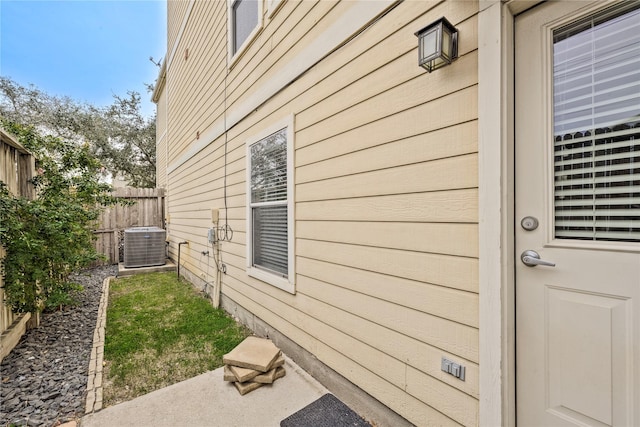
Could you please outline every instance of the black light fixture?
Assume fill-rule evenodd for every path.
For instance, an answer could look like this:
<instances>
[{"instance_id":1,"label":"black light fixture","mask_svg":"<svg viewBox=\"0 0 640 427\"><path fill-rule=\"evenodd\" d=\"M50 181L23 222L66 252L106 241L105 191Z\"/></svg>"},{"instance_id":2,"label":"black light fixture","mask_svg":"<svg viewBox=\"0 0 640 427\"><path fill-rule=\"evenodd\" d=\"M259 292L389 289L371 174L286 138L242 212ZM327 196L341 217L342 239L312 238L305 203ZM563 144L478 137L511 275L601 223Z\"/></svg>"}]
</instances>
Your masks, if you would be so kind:
<instances>
[{"instance_id":1,"label":"black light fixture","mask_svg":"<svg viewBox=\"0 0 640 427\"><path fill-rule=\"evenodd\" d=\"M415 33L419 40L419 46L418 50L419 58L419 65L424 68L429 72L444 66L448 65L458 57L458 31L444 16L438 20L432 23Z\"/></svg>"}]
</instances>

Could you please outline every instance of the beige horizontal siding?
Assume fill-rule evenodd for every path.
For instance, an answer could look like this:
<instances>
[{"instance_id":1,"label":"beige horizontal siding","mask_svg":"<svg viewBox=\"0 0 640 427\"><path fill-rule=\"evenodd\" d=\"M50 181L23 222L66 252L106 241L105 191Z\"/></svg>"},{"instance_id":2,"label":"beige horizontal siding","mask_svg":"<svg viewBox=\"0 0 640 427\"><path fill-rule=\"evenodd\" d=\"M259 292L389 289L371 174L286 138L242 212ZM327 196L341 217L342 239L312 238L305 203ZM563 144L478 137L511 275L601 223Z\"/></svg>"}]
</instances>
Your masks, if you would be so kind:
<instances>
[{"instance_id":1,"label":"beige horizontal siding","mask_svg":"<svg viewBox=\"0 0 640 427\"><path fill-rule=\"evenodd\" d=\"M316 201L316 202L296 203L297 215L297 220L369 221L420 222L477 222L477 189L464 189L425 193L419 193L350 199Z\"/></svg>"},{"instance_id":2,"label":"beige horizontal siding","mask_svg":"<svg viewBox=\"0 0 640 427\"><path fill-rule=\"evenodd\" d=\"M478 395L477 364L467 361L468 366L467 381L463 382L456 380L440 371L439 366L440 357L444 354L448 357L457 357L434 346L425 344L421 340L405 335L397 335L395 328L386 327L381 321L368 315L363 317L349 308L345 308L325 300L326 289L333 287L323 285L321 281L314 287L310 279L305 275L315 267L321 266L326 269L330 265L313 261L300 260L303 268L301 275L305 277L301 283L300 294L317 304L310 303L303 308L311 315L325 311L331 314L325 318L327 322L337 328L341 328L355 338L369 343L375 347L389 354L395 354L398 359L410 363L414 366L420 366L426 373L475 397ZM364 277L373 278L372 274L359 274L359 271L345 267L338 267L338 272L345 274L343 282L341 277L340 286L347 286L357 292L368 293L358 286ZM367 285L377 288L372 291L382 299L392 294L392 298L407 300L406 296L399 295L406 286L394 292L389 292L395 284L402 283L402 279L389 278L388 285L384 291L378 282L371 282ZM438 293L435 289L427 289L423 292L417 292L415 300L433 290ZM408 307L416 305L416 301L401 301ZM441 297L434 294L434 300L443 301ZM328 278L335 281L336 276ZM421 285L415 283L414 289ZM318 278L323 276L320 271ZM405 281L405 285L410 286L410 284ZM464 306L470 307L471 303Z\"/></svg>"},{"instance_id":3,"label":"beige horizontal siding","mask_svg":"<svg viewBox=\"0 0 640 427\"><path fill-rule=\"evenodd\" d=\"M401 412L409 414L408 419L418 425L426 424L426 420L433 425L451 426L460 425L452 419L409 395L401 388L397 387L345 355L310 334L306 333L310 316L297 317L295 312L291 312L291 304L279 304L274 307L278 314L271 312L266 312L263 305L247 297L245 293L237 292L232 286L227 290L228 296L260 317L273 319L274 324L288 332L291 338L303 347L312 351L318 359L331 366L338 372L355 383L364 382L368 384L367 390L369 394L393 408L401 408ZM297 324L296 321L305 321Z\"/></svg>"},{"instance_id":4,"label":"beige horizontal siding","mask_svg":"<svg viewBox=\"0 0 640 427\"><path fill-rule=\"evenodd\" d=\"M439 285L466 291L477 292L478 281L477 279L478 269L477 259L445 255L416 252L401 251L390 249L351 245L319 241L309 241L300 239L297 243L297 255L340 265L346 265L369 271L378 272Z\"/></svg>"},{"instance_id":5,"label":"beige horizontal siding","mask_svg":"<svg viewBox=\"0 0 640 427\"><path fill-rule=\"evenodd\" d=\"M360 40L353 41L353 48L363 49L360 54L350 57L339 52L333 57L328 59L329 65L335 65L330 74L323 78L309 88L306 94L319 101L300 112L299 129L303 129L317 121L318 113L322 116L329 117L351 106L368 100L374 95L380 94L400 85L406 87L412 85L418 85L425 100L435 98L438 93L448 93L442 86L453 88L463 87L465 84L455 84L454 80L468 78L468 73L451 71L444 77L434 74L430 75L430 84L425 86L423 77L424 72L416 66L417 60L416 48L407 43L407 37L416 40L412 33L421 27L425 21L424 17L416 18L414 14L425 5L414 2L397 13L403 13L402 19L414 19L405 26L392 34L387 34L388 28L371 28L371 38L375 38L375 45L356 46ZM472 31L465 31L465 38L460 47L460 61L469 53L474 51L477 35ZM388 75L408 75L407 83L393 79L388 79ZM439 6L426 15L437 14L444 9ZM471 25L464 21L460 26L460 31ZM473 2L465 2L463 6L473 6Z\"/></svg>"},{"instance_id":6,"label":"beige horizontal siding","mask_svg":"<svg viewBox=\"0 0 640 427\"><path fill-rule=\"evenodd\" d=\"M172 139L175 143L171 145L169 152L169 160L174 159L187 149L189 144L197 138L197 132L206 130L207 123L222 114L223 108L222 95L224 91L223 81L226 70L224 64L226 52L226 2L213 2L199 1L194 4L189 24L185 29L179 42L175 57L171 64L168 72L171 77L166 80L170 99L169 110L169 119L171 123ZM193 110L194 105L203 106ZM184 56L188 50L188 59ZM224 33L224 38L217 37Z\"/></svg>"},{"instance_id":7,"label":"beige horizontal siding","mask_svg":"<svg viewBox=\"0 0 640 427\"><path fill-rule=\"evenodd\" d=\"M315 1L301 2L287 1L275 20L267 23L260 33L245 52L242 58L234 64L229 80L228 94L230 103L238 102L242 97L250 94L253 85L269 81L278 68L287 62L286 58L296 57L296 52L291 49L300 49L313 41L314 35L318 33L317 24L326 24L327 20L323 19L333 9L343 9L346 5L341 5L337 2Z\"/></svg>"},{"instance_id":8,"label":"beige horizontal siding","mask_svg":"<svg viewBox=\"0 0 640 427\"><path fill-rule=\"evenodd\" d=\"M156 186L164 188L167 183L167 114L166 103L166 91L163 90L158 99L156 105Z\"/></svg>"},{"instance_id":9,"label":"beige horizontal siding","mask_svg":"<svg viewBox=\"0 0 640 427\"><path fill-rule=\"evenodd\" d=\"M345 145L345 140L353 141L357 145L361 139L367 139L369 145L376 141L384 142L412 136L456 125L473 120L477 117L477 91L475 86L470 86L463 89L429 102L402 109L392 114L390 110L386 116L380 115L379 119L363 123L367 119L357 115L356 119L360 121L359 126L348 128L346 122L351 113L342 114L338 117L329 119L323 126L315 126L296 132L296 144L300 147L304 147L322 142L322 146L318 149L334 155L352 151L352 146L338 148ZM403 123L403 128L399 129L393 123ZM378 99L377 104L383 104L382 100Z\"/></svg>"},{"instance_id":10,"label":"beige horizontal siding","mask_svg":"<svg viewBox=\"0 0 640 427\"><path fill-rule=\"evenodd\" d=\"M205 144L168 174L171 252L175 254L177 241L188 240L180 255L183 267L210 282L216 273L213 261L200 253L210 247L206 239L211 207L219 209L223 224L226 218L235 231L232 242L222 242L222 261L228 267L222 287L223 293L286 335L374 397L416 425L477 425L479 394L477 96L477 2L403 2L376 23L275 94L224 134ZM168 166L198 143L196 133L223 127L223 111L249 103L258 88L265 86L314 43L315 39L353 7L349 2L286 2L273 19L266 19L260 33L229 71L226 64L226 5L197 2L177 52L189 46L189 60L178 55L167 76L170 147ZM292 113L295 118L296 295L289 294L246 275L246 168L245 149L250 137ZM460 58L451 66L429 75L417 66L415 31L444 14L461 30ZM468 368L463 382L439 370L442 356L460 362Z\"/></svg>"},{"instance_id":11,"label":"beige horizontal siding","mask_svg":"<svg viewBox=\"0 0 640 427\"><path fill-rule=\"evenodd\" d=\"M419 252L437 253L477 258L478 253L478 229L477 224L439 223L414 223L357 221L331 222L318 220L310 221L299 221L296 226L296 236L303 239L324 241L403 250ZM415 240L416 234L422 237Z\"/></svg>"},{"instance_id":12,"label":"beige horizontal siding","mask_svg":"<svg viewBox=\"0 0 640 427\"><path fill-rule=\"evenodd\" d=\"M463 90L477 84L477 77L461 71L465 69L463 64L470 64L466 67L477 65L475 52L460 59L461 67L444 81L440 82L437 86L433 84L425 85L425 80L421 78L415 78L405 83L381 93L369 92L372 96L366 100L349 107L339 113L327 117L306 128L299 130L301 147L307 145L307 141L312 142L321 141L355 128L386 118L395 116L398 112L405 111L416 107L416 101L427 100L434 100L430 102L424 101L426 106L440 104L444 102L457 103L460 97L469 98L468 91L473 89ZM456 116L440 114L444 118L449 118L450 123L459 123ZM325 108L332 108L331 100L326 100L322 102L328 104ZM431 120L423 120L432 116L426 115L422 119L423 123ZM415 93L423 95L420 99L416 99ZM300 115L300 121L303 121L304 113ZM308 121L317 120L312 117ZM471 103L470 108L475 105ZM383 72L379 70L375 72Z\"/></svg>"},{"instance_id":13,"label":"beige horizontal siding","mask_svg":"<svg viewBox=\"0 0 640 427\"><path fill-rule=\"evenodd\" d=\"M477 362L477 352L473 344L477 343L477 329L440 317L425 313L424 307L419 310L406 308L400 309L396 303L381 299L372 297L366 294L356 292L303 276L298 276L297 281L300 293L312 295L317 299L338 308L364 318L370 318L371 314L376 312L374 322L410 337L429 343L448 352L472 361ZM387 288L388 293L394 292L393 288Z\"/></svg>"},{"instance_id":14,"label":"beige horizontal siding","mask_svg":"<svg viewBox=\"0 0 640 427\"><path fill-rule=\"evenodd\" d=\"M167 120L166 97L166 91L162 90L158 98L156 105L156 139L160 140L166 132L167 126Z\"/></svg>"},{"instance_id":15,"label":"beige horizontal siding","mask_svg":"<svg viewBox=\"0 0 640 427\"><path fill-rule=\"evenodd\" d=\"M473 327L478 327L478 294L471 292L448 288L423 281L413 280L358 268L354 266L336 264L326 261L300 257L298 261L298 273L304 276L317 279L326 283L333 284L363 295L367 295L394 304L416 310Z\"/></svg>"},{"instance_id":16,"label":"beige horizontal siding","mask_svg":"<svg viewBox=\"0 0 640 427\"><path fill-rule=\"evenodd\" d=\"M168 22L167 29L167 39L169 54L177 39L180 28L181 27L188 8L188 6L191 0L167 0L167 18Z\"/></svg>"},{"instance_id":17,"label":"beige horizontal siding","mask_svg":"<svg viewBox=\"0 0 640 427\"><path fill-rule=\"evenodd\" d=\"M300 202L319 200L331 200L383 195L441 191L453 188L472 188L477 187L477 154L472 154L427 162L407 165L339 177L296 185L296 200Z\"/></svg>"},{"instance_id":18,"label":"beige horizontal siding","mask_svg":"<svg viewBox=\"0 0 640 427\"><path fill-rule=\"evenodd\" d=\"M298 149L296 153L296 182L301 183L342 176L374 170L434 160L477 152L477 124L474 120L460 124L377 145L366 146L367 143L374 144L378 141L367 139L346 148L351 151L344 154L336 153L328 153L319 146L313 145ZM334 155L328 159L319 156L329 155Z\"/></svg>"}]
</instances>

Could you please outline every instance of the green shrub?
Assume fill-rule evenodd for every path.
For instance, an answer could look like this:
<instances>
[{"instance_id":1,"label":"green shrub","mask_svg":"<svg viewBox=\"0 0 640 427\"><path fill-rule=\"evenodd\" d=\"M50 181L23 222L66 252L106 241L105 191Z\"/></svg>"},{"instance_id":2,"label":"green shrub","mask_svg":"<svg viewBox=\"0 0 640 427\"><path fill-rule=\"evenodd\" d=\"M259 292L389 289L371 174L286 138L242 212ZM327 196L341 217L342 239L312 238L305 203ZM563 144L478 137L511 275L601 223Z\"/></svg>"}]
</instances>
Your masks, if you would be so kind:
<instances>
[{"instance_id":1,"label":"green shrub","mask_svg":"<svg viewBox=\"0 0 640 427\"><path fill-rule=\"evenodd\" d=\"M41 311L48 306L58 306L72 300L72 292L78 288L69 282L69 274L100 258L93 246L93 230L102 207L111 204L115 201L109 194L110 186L100 182L101 164L90 153L88 144L79 144L53 137L40 135L34 128L26 127L3 121L1 125L18 137L19 141L36 157L38 174L31 180L36 189L37 197L33 200L11 194L4 183L0 182L0 242L6 250L6 256L2 261L6 301L14 312L30 312Z\"/></svg>"}]
</instances>

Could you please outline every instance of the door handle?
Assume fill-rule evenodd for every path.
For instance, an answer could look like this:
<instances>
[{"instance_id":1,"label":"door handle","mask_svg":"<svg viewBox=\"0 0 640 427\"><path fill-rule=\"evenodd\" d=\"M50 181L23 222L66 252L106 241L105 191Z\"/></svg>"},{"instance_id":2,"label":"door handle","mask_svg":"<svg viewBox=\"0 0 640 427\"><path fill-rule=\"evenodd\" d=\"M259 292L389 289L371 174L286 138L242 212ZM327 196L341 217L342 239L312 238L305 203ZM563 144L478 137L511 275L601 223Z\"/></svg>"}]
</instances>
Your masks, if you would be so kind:
<instances>
[{"instance_id":1,"label":"door handle","mask_svg":"<svg viewBox=\"0 0 640 427\"><path fill-rule=\"evenodd\" d=\"M530 267L534 267L538 265L548 266L551 267L555 267L556 265L555 263L543 260L542 260L537 252L532 250L525 250L521 255L521 261L526 265Z\"/></svg>"}]
</instances>

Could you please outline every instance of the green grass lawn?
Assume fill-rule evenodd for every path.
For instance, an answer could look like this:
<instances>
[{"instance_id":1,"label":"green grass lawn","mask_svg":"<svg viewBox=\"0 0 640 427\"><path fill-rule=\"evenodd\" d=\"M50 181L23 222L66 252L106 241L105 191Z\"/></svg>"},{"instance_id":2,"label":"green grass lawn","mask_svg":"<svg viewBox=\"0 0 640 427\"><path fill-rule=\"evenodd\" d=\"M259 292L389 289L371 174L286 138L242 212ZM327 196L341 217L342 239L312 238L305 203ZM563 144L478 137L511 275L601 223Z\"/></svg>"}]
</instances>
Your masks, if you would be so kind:
<instances>
[{"instance_id":1,"label":"green grass lawn","mask_svg":"<svg viewBox=\"0 0 640 427\"><path fill-rule=\"evenodd\" d=\"M249 330L238 324L222 310L213 308L210 301L197 292L188 282L178 280L175 273L151 273L119 278L110 282L104 356L105 360L103 402L107 406L122 402L217 368L223 365L222 356L230 351L250 334Z\"/></svg>"}]
</instances>

